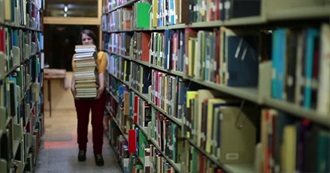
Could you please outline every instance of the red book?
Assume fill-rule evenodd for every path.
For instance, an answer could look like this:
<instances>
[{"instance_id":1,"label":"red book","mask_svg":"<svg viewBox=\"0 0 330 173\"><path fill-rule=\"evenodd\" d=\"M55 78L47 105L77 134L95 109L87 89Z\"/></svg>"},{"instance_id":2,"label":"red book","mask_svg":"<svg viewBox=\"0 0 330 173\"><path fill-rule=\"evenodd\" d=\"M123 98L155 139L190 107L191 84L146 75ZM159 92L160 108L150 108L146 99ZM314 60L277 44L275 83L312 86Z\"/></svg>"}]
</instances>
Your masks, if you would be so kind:
<instances>
[{"instance_id":1,"label":"red book","mask_svg":"<svg viewBox=\"0 0 330 173\"><path fill-rule=\"evenodd\" d=\"M134 130L129 130L128 137L128 145L129 153L131 154L135 154L136 152L136 131Z\"/></svg>"}]
</instances>

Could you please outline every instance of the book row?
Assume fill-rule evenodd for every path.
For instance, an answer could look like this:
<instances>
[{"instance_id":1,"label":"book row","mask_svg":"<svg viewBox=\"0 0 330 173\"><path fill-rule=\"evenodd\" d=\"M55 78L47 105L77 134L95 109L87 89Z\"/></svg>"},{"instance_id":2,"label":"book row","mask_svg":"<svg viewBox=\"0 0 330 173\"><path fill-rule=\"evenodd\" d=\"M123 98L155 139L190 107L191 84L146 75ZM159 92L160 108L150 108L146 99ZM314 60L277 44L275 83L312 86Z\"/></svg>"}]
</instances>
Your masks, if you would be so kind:
<instances>
[{"instance_id":1,"label":"book row","mask_svg":"<svg viewBox=\"0 0 330 173\"><path fill-rule=\"evenodd\" d=\"M296 118L279 111L272 109L264 109L260 110L256 105L240 102L236 99L230 98L225 99L213 94L215 93L210 90L200 89L201 90L187 92L187 99L184 104L185 110L183 114L185 120L181 126L170 120L166 114L164 114L143 98L135 94L135 91L124 91L122 110L120 109L114 112L116 119L122 119L120 124L126 124L125 127L130 128L132 123L136 124L139 130L147 136L149 141L154 145L170 160L175 164L184 162L183 158L190 158L190 161L184 163L191 163L191 166L184 165L179 168L187 170L205 170L204 163L194 155L180 156L188 147L189 153L201 154L209 160L219 165L227 165L241 163L250 163L253 170L259 172L268 172L273 169L280 170L310 172L319 170L326 171L329 169L329 155L322 152L311 152L314 151L326 151L330 137L327 129L313 124L310 120ZM129 135L130 129L121 130L124 135ZM124 113L126 106L128 110L134 109L128 115ZM117 105L110 101L110 106L115 110ZM311 157L315 158L316 162L312 162L306 161ZM308 139L315 136L315 140ZM272 160L276 160L276 164L273 164ZM253 166L252 163L257 163L257 166ZM122 125L116 125L121 129ZM132 146L132 150L138 146ZM130 137L126 138L130 142ZM260 138L256 137L260 134ZM134 95L133 100L131 95Z\"/></svg>"},{"instance_id":2,"label":"book row","mask_svg":"<svg viewBox=\"0 0 330 173\"><path fill-rule=\"evenodd\" d=\"M20 29L6 28L0 26L0 64L5 67L0 69L0 79L4 77L6 73L20 65L27 59L31 58L31 55L35 55L39 53L43 50L43 37L42 33L38 32L31 31L27 31Z\"/></svg>"},{"instance_id":3,"label":"book row","mask_svg":"<svg viewBox=\"0 0 330 173\"><path fill-rule=\"evenodd\" d=\"M143 172L151 172L155 171L160 172L179 172L181 166L173 166L173 164L180 165L180 159L187 155L187 158L191 153L193 147L183 153L181 152L183 145L183 138L176 138L181 132L178 126L170 121L161 122L167 118L158 111L158 112L153 108L142 106L146 103L141 98L137 98L138 106L134 110L138 109L137 115L143 115L142 111L146 109L152 109L153 112L158 115L159 119L155 121L156 127L151 129L144 126L144 123L150 122L150 112L145 114L147 120L143 121L141 116L133 118L133 117L126 119L125 124L131 124L125 127L130 127L130 129L120 129L123 127L120 122L123 116L128 117L119 110L114 112L112 108L109 108L111 117L111 123L114 129L109 128L110 130L109 135L112 146L116 146L115 151L118 151L118 157L123 168L127 173L128 171L138 169ZM198 170L206 170L214 172L217 170L218 172L222 170L208 159L204 158L205 165ZM197 163L195 159L193 164L192 162L192 156L188 161L192 163L187 168ZM201 153L195 152L197 157L205 157ZM152 139L148 138L149 135L153 135ZM136 159L137 161L132 164L132 160ZM127 104L123 103L123 107L125 108ZM113 137L120 134L119 138ZM111 103L111 107L117 106ZM114 139L119 139L119 141L114 141ZM176 149L180 146L180 150ZM175 164L177 161L179 164Z\"/></svg>"},{"instance_id":4,"label":"book row","mask_svg":"<svg viewBox=\"0 0 330 173\"><path fill-rule=\"evenodd\" d=\"M0 3L0 24L6 24L18 27L28 28L36 30L40 30L42 27L42 25L40 25L42 17L40 11L40 10L44 9L45 4L43 0L1 0Z\"/></svg>"},{"instance_id":5,"label":"book row","mask_svg":"<svg viewBox=\"0 0 330 173\"><path fill-rule=\"evenodd\" d=\"M103 9L102 24L109 23L114 23L114 21L123 21L123 15L109 16L123 9L128 9L133 11L132 13L137 16L131 21L144 23L145 27L134 27L129 29L150 29L155 28L159 29L167 27L179 27L184 28L189 27L184 25L189 25L197 27L205 26L206 27L224 25L232 25L257 24L290 19L302 19L311 17L324 18L326 19L329 14L329 3L326 1L312 1L307 0L297 1L292 1L285 4L277 1L269 0L251 0L247 2L238 0L212 0L208 1L204 0L163 0L141 1L136 0L126 1L113 1L103 1ZM136 9L131 7L137 4L139 4L144 7ZM121 30L111 30L108 28L103 31L116 32ZM307 13L303 11L309 9L311 10ZM140 18L143 18L143 21L136 21ZM123 26L121 22L116 24Z\"/></svg>"},{"instance_id":6,"label":"book row","mask_svg":"<svg viewBox=\"0 0 330 173\"><path fill-rule=\"evenodd\" d=\"M266 97L287 101L307 109L317 110L320 114L325 114L329 113L330 94L329 87L330 83L327 77L329 74L328 59L326 58L329 53L328 45L330 44L328 39L330 27L328 24L324 24L318 28L282 28L273 30L272 33L253 32L249 32L241 30L232 30L228 28L222 27L213 31L187 29L181 30L166 30L163 32L134 32L129 43L122 34L112 33L108 40L104 40L105 47L109 52L129 60L151 67L165 70L185 78L208 82L230 87L251 87L257 90L267 87ZM124 68L119 70L129 70L130 66L127 60L124 60ZM268 82L272 84L269 86L262 86ZM127 50L127 44L131 44L130 49ZM122 60L114 62L117 66ZM264 68L270 63L270 68ZM127 76L128 71L122 71ZM141 44L147 42L151 44ZM123 51L125 46L126 53ZM129 50L129 56L126 55ZM262 78L261 75L267 75ZM124 35L127 37L128 33Z\"/></svg>"},{"instance_id":7,"label":"book row","mask_svg":"<svg viewBox=\"0 0 330 173\"><path fill-rule=\"evenodd\" d=\"M43 127L42 110L43 96L41 92L42 83L41 62L39 55L31 56L31 57L14 69L0 80L0 142L1 140L0 149L1 154L0 161L1 167L0 172L18 172L29 171L33 172L35 161L39 146L40 137L43 133Z\"/></svg>"},{"instance_id":8,"label":"book row","mask_svg":"<svg viewBox=\"0 0 330 173\"><path fill-rule=\"evenodd\" d=\"M248 2L232 0L214 0L210 1L200 0L153 0L152 4L147 2L138 2L132 3L133 8L128 6L111 11L109 16L111 16L109 20L106 19L108 15L105 10L105 15L103 15L103 22L114 23L109 25L115 26L108 28L104 31L111 31L121 29L146 28L167 26L180 24L184 24L198 22L207 22L228 20L237 18L255 16L261 16L261 0L253 0ZM145 23L142 25L137 25L130 28L124 27L115 27L116 26L114 21L119 21L119 25L124 24L120 21L126 21L127 16L124 12L132 11L134 12L130 12L138 17L133 17L137 23ZM117 3L113 2L108 2L108 10L111 10ZM117 12L121 13L114 16L111 15ZM122 9L124 13L120 12Z\"/></svg>"},{"instance_id":9,"label":"book row","mask_svg":"<svg viewBox=\"0 0 330 173\"><path fill-rule=\"evenodd\" d=\"M1 153L0 164L0 171L4 173L13 172L34 172L35 165L36 163L36 159L39 153L40 148L41 136L43 133L43 121L41 116L30 116L32 117L27 127L22 129L22 124L12 124L12 122L7 124L7 128L2 134L0 139L1 141L0 149ZM32 129L30 128L32 123L35 124ZM31 129L33 130L30 131L27 129Z\"/></svg>"}]
</instances>

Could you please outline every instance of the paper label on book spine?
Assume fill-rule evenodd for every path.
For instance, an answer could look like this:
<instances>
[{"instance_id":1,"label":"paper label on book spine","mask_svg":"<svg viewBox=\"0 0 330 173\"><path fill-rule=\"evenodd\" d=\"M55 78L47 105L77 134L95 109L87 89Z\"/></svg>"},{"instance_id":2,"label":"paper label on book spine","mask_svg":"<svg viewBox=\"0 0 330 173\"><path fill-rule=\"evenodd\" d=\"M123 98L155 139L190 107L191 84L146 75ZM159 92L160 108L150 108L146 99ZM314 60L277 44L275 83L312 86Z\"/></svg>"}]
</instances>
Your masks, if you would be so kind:
<instances>
[{"instance_id":1,"label":"paper label on book spine","mask_svg":"<svg viewBox=\"0 0 330 173\"><path fill-rule=\"evenodd\" d=\"M239 158L239 154L237 153L227 153L225 156L226 160L238 160Z\"/></svg>"},{"instance_id":2,"label":"paper label on book spine","mask_svg":"<svg viewBox=\"0 0 330 173\"><path fill-rule=\"evenodd\" d=\"M225 1L224 7L226 8L224 9L230 9L231 4L230 1Z\"/></svg>"},{"instance_id":3,"label":"paper label on book spine","mask_svg":"<svg viewBox=\"0 0 330 173\"><path fill-rule=\"evenodd\" d=\"M211 6L209 6L212 11L216 11L216 6L214 2L210 2L209 5Z\"/></svg>"}]
</instances>

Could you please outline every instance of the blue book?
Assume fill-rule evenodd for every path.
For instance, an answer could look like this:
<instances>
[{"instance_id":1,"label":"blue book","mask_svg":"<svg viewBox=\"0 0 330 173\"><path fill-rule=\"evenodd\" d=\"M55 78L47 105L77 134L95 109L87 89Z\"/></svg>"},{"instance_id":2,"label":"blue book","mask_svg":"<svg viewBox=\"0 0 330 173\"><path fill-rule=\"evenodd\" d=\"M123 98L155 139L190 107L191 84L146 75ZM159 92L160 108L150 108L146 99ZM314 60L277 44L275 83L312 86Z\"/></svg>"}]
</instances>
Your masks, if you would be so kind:
<instances>
[{"instance_id":1,"label":"blue book","mask_svg":"<svg viewBox=\"0 0 330 173\"><path fill-rule=\"evenodd\" d=\"M258 85L258 68L259 64L257 47L258 43L258 38L255 36L247 36L231 35L226 38L226 42L228 55L228 75L229 73L228 81L228 86L243 87L249 87L253 86L254 87Z\"/></svg>"},{"instance_id":2,"label":"blue book","mask_svg":"<svg viewBox=\"0 0 330 173\"><path fill-rule=\"evenodd\" d=\"M320 33L320 32L318 29L314 28L308 28L306 33L305 54L305 69L304 74L305 78L304 97L303 106L308 109L311 108L312 92L313 69L314 56L315 52L315 45L317 44Z\"/></svg>"}]
</instances>

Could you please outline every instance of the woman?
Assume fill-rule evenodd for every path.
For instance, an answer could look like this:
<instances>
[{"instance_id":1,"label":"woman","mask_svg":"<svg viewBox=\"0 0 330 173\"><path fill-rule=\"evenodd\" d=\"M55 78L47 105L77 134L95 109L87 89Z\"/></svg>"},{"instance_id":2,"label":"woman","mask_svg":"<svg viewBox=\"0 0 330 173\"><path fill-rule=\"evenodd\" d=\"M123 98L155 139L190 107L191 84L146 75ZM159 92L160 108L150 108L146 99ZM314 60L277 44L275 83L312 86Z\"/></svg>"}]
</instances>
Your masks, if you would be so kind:
<instances>
[{"instance_id":1,"label":"woman","mask_svg":"<svg viewBox=\"0 0 330 173\"><path fill-rule=\"evenodd\" d=\"M95 161L97 166L103 166L104 162L102 154L103 138L103 119L105 107L106 100L105 85L105 75L107 63L106 53L100 50L97 55L97 59L96 62L98 67L98 71L99 87L97 92L97 96L95 99L85 100L86 99L80 100L75 97L75 104L77 115L78 122L77 127L78 138L77 140L79 148L78 161L86 161L86 151L88 139L87 140L88 132L89 117L90 109L92 113L91 118L93 141L93 146ZM90 30L83 30L81 33L81 44L86 45L92 45L96 44L96 37L94 33ZM74 96L75 90L75 77L72 78L71 90ZM72 60L72 64L73 72L75 69L75 64Z\"/></svg>"}]
</instances>

